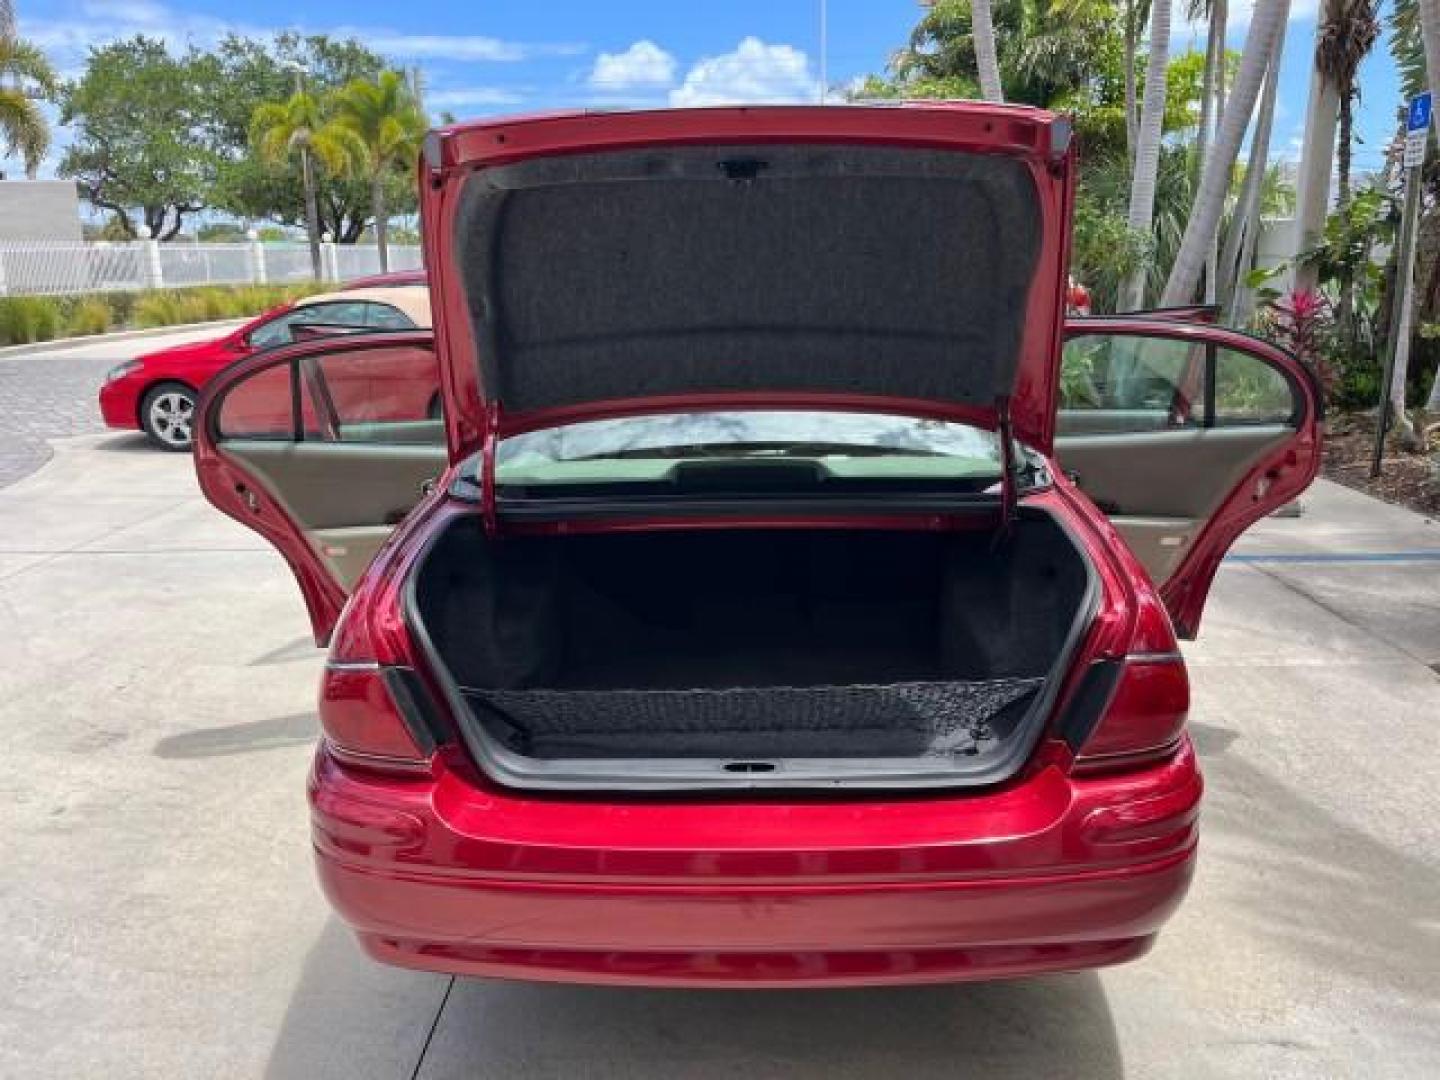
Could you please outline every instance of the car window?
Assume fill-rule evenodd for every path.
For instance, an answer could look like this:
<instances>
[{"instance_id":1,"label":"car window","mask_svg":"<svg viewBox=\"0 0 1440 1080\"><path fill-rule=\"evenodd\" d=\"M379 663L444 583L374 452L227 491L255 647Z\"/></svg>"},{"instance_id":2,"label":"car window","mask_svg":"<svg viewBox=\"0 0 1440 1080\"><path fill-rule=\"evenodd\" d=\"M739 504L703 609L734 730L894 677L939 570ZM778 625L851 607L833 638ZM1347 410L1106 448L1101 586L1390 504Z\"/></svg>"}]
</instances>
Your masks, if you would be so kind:
<instances>
[{"instance_id":1,"label":"car window","mask_svg":"<svg viewBox=\"0 0 1440 1080\"><path fill-rule=\"evenodd\" d=\"M1065 343L1060 378L1058 427L1061 434L1141 432L1189 428L1291 422L1296 406L1295 391L1283 373L1255 356L1206 342L1138 334L1075 335Z\"/></svg>"},{"instance_id":2,"label":"car window","mask_svg":"<svg viewBox=\"0 0 1440 1080\"><path fill-rule=\"evenodd\" d=\"M252 348L264 349L290 343L295 340L293 326L311 323L322 323L330 325L362 327L366 325L367 309L370 305L355 301L334 302L310 304L293 308L251 332L249 339Z\"/></svg>"},{"instance_id":3,"label":"car window","mask_svg":"<svg viewBox=\"0 0 1440 1080\"><path fill-rule=\"evenodd\" d=\"M1285 423L1291 422L1295 412L1295 395L1289 381L1282 372L1250 355L1221 349L1216 358L1214 407L1215 423L1221 426Z\"/></svg>"},{"instance_id":4,"label":"car window","mask_svg":"<svg viewBox=\"0 0 1440 1080\"><path fill-rule=\"evenodd\" d=\"M840 479L953 480L988 480L999 477L1001 463L995 433L963 424L888 414L805 411L748 410L663 414L560 425L503 439L497 449L496 470L500 483L534 485L663 480L677 463L692 461L757 460L816 461L826 475Z\"/></svg>"},{"instance_id":5,"label":"car window","mask_svg":"<svg viewBox=\"0 0 1440 1080\"><path fill-rule=\"evenodd\" d=\"M282 365L259 372L239 383L227 393L219 409L217 422L220 435L224 438L273 439L291 438L294 418L290 366Z\"/></svg>"},{"instance_id":6,"label":"car window","mask_svg":"<svg viewBox=\"0 0 1440 1080\"><path fill-rule=\"evenodd\" d=\"M409 345L320 355L300 361L309 389L316 397L320 423L318 431L306 431L307 438L321 437L344 442L390 443L438 443L444 441L437 358L432 350Z\"/></svg>"},{"instance_id":7,"label":"car window","mask_svg":"<svg viewBox=\"0 0 1440 1080\"><path fill-rule=\"evenodd\" d=\"M390 330L398 330L415 329L415 324L411 318L397 308L387 304L372 302L366 304L366 325L377 329Z\"/></svg>"},{"instance_id":8,"label":"car window","mask_svg":"<svg viewBox=\"0 0 1440 1080\"><path fill-rule=\"evenodd\" d=\"M1086 335L1069 339L1064 348L1060 382L1060 411L1082 412L1085 431L1146 431L1198 425L1200 418L1195 399L1203 373L1204 346L1176 339L1121 335Z\"/></svg>"}]
</instances>

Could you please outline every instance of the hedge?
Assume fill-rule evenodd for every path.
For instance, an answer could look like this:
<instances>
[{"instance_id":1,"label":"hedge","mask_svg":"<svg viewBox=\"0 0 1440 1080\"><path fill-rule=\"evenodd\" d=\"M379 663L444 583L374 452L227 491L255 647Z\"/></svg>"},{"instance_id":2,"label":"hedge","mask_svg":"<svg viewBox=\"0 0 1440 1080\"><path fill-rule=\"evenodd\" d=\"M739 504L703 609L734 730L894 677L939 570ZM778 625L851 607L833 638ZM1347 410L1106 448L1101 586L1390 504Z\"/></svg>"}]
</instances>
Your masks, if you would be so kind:
<instances>
[{"instance_id":1,"label":"hedge","mask_svg":"<svg viewBox=\"0 0 1440 1080\"><path fill-rule=\"evenodd\" d=\"M325 290L328 286L313 282L293 285L237 286L202 286L183 289L109 292L71 296L30 296L0 297L0 345L21 344L98 334L133 327L143 328L252 317L282 303Z\"/></svg>"}]
</instances>

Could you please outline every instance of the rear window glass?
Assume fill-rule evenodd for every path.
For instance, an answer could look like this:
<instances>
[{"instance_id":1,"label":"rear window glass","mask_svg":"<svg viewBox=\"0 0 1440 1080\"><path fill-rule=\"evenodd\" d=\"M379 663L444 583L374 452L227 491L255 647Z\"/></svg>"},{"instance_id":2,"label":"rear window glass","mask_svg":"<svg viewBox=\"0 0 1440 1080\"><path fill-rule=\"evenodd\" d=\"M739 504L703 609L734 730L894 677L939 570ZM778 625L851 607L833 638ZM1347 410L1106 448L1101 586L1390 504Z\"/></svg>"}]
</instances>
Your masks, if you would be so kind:
<instances>
[{"instance_id":1,"label":"rear window glass","mask_svg":"<svg viewBox=\"0 0 1440 1080\"><path fill-rule=\"evenodd\" d=\"M506 438L497 448L496 473L501 484L531 485L664 480L677 463L704 460L811 460L837 479L973 479L1000 476L1000 457L995 433L962 424L886 414L788 411L714 411L591 421L555 427Z\"/></svg>"}]
</instances>

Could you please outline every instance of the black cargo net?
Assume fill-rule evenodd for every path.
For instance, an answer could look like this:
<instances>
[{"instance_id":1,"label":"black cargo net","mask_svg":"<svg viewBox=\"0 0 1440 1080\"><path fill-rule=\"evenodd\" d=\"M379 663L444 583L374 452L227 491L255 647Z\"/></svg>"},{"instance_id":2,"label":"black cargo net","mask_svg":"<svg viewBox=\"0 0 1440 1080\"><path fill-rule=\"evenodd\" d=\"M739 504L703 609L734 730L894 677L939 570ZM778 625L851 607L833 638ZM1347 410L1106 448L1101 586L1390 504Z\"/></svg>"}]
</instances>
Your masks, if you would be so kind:
<instances>
[{"instance_id":1,"label":"black cargo net","mask_svg":"<svg viewBox=\"0 0 1440 1080\"><path fill-rule=\"evenodd\" d=\"M704 689L463 689L466 698L489 713L489 728L512 751L539 758L814 758L968 756L982 753L997 737L991 723L1029 702L1045 680L1037 677L963 681L931 681L870 685Z\"/></svg>"}]
</instances>

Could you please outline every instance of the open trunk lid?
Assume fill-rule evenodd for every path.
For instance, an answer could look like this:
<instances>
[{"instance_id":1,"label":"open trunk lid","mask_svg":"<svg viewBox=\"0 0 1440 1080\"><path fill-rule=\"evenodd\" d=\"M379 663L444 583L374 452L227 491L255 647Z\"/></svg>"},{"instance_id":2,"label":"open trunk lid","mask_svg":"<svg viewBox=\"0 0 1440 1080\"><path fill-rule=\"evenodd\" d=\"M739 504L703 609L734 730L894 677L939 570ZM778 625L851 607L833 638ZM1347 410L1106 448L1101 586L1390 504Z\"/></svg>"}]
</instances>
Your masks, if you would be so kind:
<instances>
[{"instance_id":1,"label":"open trunk lid","mask_svg":"<svg viewBox=\"0 0 1440 1080\"><path fill-rule=\"evenodd\" d=\"M1047 451L1052 437L1073 160L1068 120L1030 108L952 103L919 107L754 107L549 116L452 127L431 133L422 164L423 210L452 457L464 458L504 435L578 420L647 412L750 407L866 410L937 417L1001 428L1007 415L1016 438Z\"/></svg>"}]
</instances>

